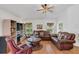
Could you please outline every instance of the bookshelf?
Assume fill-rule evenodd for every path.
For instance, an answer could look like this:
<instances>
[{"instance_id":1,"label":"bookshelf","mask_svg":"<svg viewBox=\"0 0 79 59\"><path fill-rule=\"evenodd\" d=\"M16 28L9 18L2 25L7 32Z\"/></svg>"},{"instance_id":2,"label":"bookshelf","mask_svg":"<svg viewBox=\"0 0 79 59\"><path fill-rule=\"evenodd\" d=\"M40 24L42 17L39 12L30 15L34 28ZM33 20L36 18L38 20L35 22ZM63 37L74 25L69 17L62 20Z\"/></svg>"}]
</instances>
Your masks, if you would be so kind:
<instances>
[{"instance_id":1,"label":"bookshelf","mask_svg":"<svg viewBox=\"0 0 79 59\"><path fill-rule=\"evenodd\" d=\"M16 21L12 20L7 19L3 20L3 36L10 36L15 39L16 39Z\"/></svg>"}]
</instances>

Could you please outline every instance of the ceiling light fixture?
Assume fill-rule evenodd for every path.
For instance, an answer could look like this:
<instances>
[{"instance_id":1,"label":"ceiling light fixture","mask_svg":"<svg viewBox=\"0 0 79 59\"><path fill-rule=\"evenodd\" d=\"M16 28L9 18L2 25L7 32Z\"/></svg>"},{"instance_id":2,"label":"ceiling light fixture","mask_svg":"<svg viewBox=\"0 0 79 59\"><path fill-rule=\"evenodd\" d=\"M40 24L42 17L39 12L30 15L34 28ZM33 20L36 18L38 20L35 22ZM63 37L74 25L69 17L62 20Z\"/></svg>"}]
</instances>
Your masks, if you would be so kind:
<instances>
[{"instance_id":1,"label":"ceiling light fixture","mask_svg":"<svg viewBox=\"0 0 79 59\"><path fill-rule=\"evenodd\" d=\"M43 13L52 12L54 11L52 10L54 7L55 6L50 6L47 4L42 4L41 6L42 8L36 11L42 11Z\"/></svg>"}]
</instances>

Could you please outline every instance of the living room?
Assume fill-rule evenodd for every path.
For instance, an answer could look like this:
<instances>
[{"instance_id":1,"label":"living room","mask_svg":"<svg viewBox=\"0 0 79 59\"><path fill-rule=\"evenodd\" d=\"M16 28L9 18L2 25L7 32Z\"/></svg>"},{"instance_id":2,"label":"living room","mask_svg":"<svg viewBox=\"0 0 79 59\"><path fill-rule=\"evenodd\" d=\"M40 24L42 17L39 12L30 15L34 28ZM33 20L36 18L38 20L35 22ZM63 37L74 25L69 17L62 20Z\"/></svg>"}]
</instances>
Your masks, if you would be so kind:
<instances>
[{"instance_id":1,"label":"living room","mask_svg":"<svg viewBox=\"0 0 79 59\"><path fill-rule=\"evenodd\" d=\"M15 4L10 5L8 4L3 5L5 4L1 5L0 6L0 36L7 36L5 37L9 36L11 36L7 38L10 39L14 38L15 44L17 44L17 46L21 44L21 43L24 44L26 43L25 38L26 39L29 41L30 37L32 41L32 37L33 38L39 41L32 43L34 44L29 43L29 42L26 44L30 45L31 44L32 52L29 53L40 54L76 54L74 53L78 54L79 53L78 48L79 50L79 34L78 32L79 28L78 23L79 25L78 21L79 17L78 14L79 16L78 10L79 12L79 5L77 4L17 4L19 5ZM71 41L69 40L65 41L64 39L64 42L67 42L66 45L69 48L59 47L60 43L57 45L56 45L58 42L54 44L52 41L53 38L51 37L57 36L59 32L64 33L70 36L74 37ZM48 9L44 9L47 11L42 10L44 11L37 11L44 7L41 6L45 6L46 8L50 7L52 8L51 11L48 11ZM7 48L8 53L9 51L11 52L13 51L10 51L11 46L10 48ZM18 53L12 53L14 54L18 54L21 52L16 52ZM35 48L32 46L33 45L35 45ZM35 35L38 37L33 37ZM74 34L73 36L70 34ZM66 46L63 44L62 44L62 45ZM59 48L64 48L62 49ZM75 34L75 38L74 36ZM44 36L41 36L42 35ZM47 39L48 38L50 39Z\"/></svg>"}]
</instances>

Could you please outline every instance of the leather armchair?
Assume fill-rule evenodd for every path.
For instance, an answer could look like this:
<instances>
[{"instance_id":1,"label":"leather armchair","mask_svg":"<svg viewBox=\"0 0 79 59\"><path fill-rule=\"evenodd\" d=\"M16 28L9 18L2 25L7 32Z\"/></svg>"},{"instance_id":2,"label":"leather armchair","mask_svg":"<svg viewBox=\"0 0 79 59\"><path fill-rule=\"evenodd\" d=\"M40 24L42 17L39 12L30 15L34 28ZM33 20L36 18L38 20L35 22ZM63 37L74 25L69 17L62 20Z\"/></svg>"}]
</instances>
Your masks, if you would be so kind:
<instances>
[{"instance_id":1,"label":"leather armchair","mask_svg":"<svg viewBox=\"0 0 79 59\"><path fill-rule=\"evenodd\" d=\"M27 46L28 45L24 45L20 47L18 47L18 44L17 46L14 40L14 39L7 37L6 39L7 43L7 47L8 46L10 51L9 52L9 53L14 54L31 54L32 52L32 48ZM23 48L22 49L22 47L23 47Z\"/></svg>"},{"instance_id":2,"label":"leather armchair","mask_svg":"<svg viewBox=\"0 0 79 59\"><path fill-rule=\"evenodd\" d=\"M73 43L75 42L74 38L75 40L75 34L66 32L60 32L56 35L58 36L53 36L52 38L52 42L55 44L58 49L63 50L67 50L73 48Z\"/></svg>"}]
</instances>

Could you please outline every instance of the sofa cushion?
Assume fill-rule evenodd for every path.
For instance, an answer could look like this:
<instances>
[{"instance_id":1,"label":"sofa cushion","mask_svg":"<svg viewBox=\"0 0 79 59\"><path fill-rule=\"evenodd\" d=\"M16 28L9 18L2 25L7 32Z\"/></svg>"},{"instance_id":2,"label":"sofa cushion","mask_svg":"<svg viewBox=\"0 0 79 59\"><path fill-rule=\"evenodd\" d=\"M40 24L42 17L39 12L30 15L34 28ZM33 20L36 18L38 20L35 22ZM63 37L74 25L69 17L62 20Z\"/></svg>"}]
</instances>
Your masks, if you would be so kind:
<instances>
[{"instance_id":1,"label":"sofa cushion","mask_svg":"<svg viewBox=\"0 0 79 59\"><path fill-rule=\"evenodd\" d=\"M64 32L59 32L58 35L59 40L63 39L72 40L75 38L75 34Z\"/></svg>"},{"instance_id":2,"label":"sofa cushion","mask_svg":"<svg viewBox=\"0 0 79 59\"><path fill-rule=\"evenodd\" d=\"M65 34L64 35L64 39L69 39L70 36L72 36L68 33L67 33Z\"/></svg>"},{"instance_id":3,"label":"sofa cushion","mask_svg":"<svg viewBox=\"0 0 79 59\"><path fill-rule=\"evenodd\" d=\"M69 39L74 40L75 38L75 34L72 34L71 38Z\"/></svg>"},{"instance_id":4,"label":"sofa cushion","mask_svg":"<svg viewBox=\"0 0 79 59\"><path fill-rule=\"evenodd\" d=\"M67 39L70 40L72 36L71 34L67 36Z\"/></svg>"}]
</instances>

